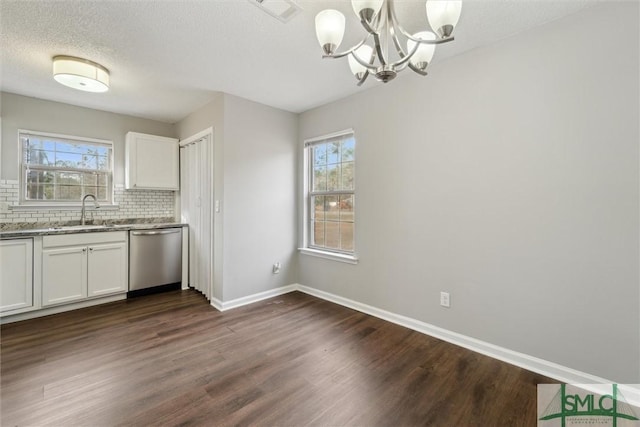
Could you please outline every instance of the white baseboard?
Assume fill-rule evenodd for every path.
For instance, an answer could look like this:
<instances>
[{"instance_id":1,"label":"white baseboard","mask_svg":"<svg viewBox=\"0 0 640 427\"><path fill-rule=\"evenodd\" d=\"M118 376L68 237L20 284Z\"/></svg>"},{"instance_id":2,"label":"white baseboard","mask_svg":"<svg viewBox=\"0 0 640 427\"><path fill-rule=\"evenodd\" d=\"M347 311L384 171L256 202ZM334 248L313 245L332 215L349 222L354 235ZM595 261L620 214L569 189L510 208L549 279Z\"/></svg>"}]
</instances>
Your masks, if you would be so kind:
<instances>
[{"instance_id":1,"label":"white baseboard","mask_svg":"<svg viewBox=\"0 0 640 427\"><path fill-rule=\"evenodd\" d=\"M293 284L226 302L213 299L211 303L218 310L223 311L294 291L299 291L373 316L448 342L496 359L548 377L564 383L575 384L610 384L615 382L532 356L505 348L467 336L438 327L434 325L391 312L317 289L298 284Z\"/></svg>"},{"instance_id":2,"label":"white baseboard","mask_svg":"<svg viewBox=\"0 0 640 427\"><path fill-rule=\"evenodd\" d=\"M219 311L223 311L223 302L218 299L214 297L212 297L210 301L211 305Z\"/></svg>"},{"instance_id":3,"label":"white baseboard","mask_svg":"<svg viewBox=\"0 0 640 427\"><path fill-rule=\"evenodd\" d=\"M224 311L242 306L280 295L295 291L297 290L297 285L290 285L272 289L262 292L228 301L221 301L215 298L211 298L211 305L220 311Z\"/></svg>"}]
</instances>

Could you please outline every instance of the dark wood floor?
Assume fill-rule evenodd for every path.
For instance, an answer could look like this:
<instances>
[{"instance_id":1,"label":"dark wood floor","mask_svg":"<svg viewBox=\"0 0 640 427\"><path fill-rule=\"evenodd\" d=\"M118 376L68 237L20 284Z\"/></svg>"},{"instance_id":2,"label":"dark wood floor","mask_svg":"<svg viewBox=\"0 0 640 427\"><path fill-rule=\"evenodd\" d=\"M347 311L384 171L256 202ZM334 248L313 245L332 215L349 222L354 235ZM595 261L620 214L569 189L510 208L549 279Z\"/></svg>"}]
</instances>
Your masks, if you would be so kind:
<instances>
[{"instance_id":1,"label":"dark wood floor","mask_svg":"<svg viewBox=\"0 0 640 427\"><path fill-rule=\"evenodd\" d=\"M169 425L360 426L536 426L536 384L554 382L544 377L338 305L296 292L223 313L217 312L195 291L174 291L6 325L1 327L1 425L6 426L54 425L59 426Z\"/></svg>"}]
</instances>

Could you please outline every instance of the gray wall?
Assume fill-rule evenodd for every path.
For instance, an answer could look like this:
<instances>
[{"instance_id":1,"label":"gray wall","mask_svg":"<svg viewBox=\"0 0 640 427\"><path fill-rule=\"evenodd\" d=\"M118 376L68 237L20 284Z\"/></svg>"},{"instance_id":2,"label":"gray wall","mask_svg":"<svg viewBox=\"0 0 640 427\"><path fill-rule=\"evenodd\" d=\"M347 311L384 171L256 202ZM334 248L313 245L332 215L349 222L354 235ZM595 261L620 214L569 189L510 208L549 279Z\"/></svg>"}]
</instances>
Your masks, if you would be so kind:
<instances>
[{"instance_id":1,"label":"gray wall","mask_svg":"<svg viewBox=\"0 0 640 427\"><path fill-rule=\"evenodd\" d=\"M638 3L611 3L604 7L596 7L490 46L435 64L428 77L407 76L352 97L303 113L300 118L300 140L352 127L357 137L356 249L361 262L355 266L299 255L299 283L408 316L472 337L619 382L640 382L639 202L639 54ZM449 310L439 306L439 291L451 292L452 306Z\"/></svg>"},{"instance_id":2,"label":"gray wall","mask_svg":"<svg viewBox=\"0 0 640 427\"><path fill-rule=\"evenodd\" d=\"M230 95L225 95L225 116L224 177L225 197L223 205L225 210L224 247L224 301L229 300L297 282L294 262L296 257L296 171L297 115ZM272 274L272 265L276 262L282 262L282 270L278 275Z\"/></svg>"},{"instance_id":3,"label":"gray wall","mask_svg":"<svg viewBox=\"0 0 640 427\"><path fill-rule=\"evenodd\" d=\"M114 181L115 185L124 184L124 166L125 136L128 131L132 131L170 137L176 137L175 130L172 124L145 119L49 101L3 92L1 96L2 131L0 144L1 156L1 164L0 179L18 180L19 166L18 129L22 129L110 140L114 142Z\"/></svg>"},{"instance_id":4,"label":"gray wall","mask_svg":"<svg viewBox=\"0 0 640 427\"><path fill-rule=\"evenodd\" d=\"M176 125L179 137L184 139L210 127L214 127L215 198L221 202L221 212L214 215L214 297L222 301L227 301L286 285L296 282L296 161L297 115L226 94L220 94L214 101L191 114ZM281 273L277 275L272 274L271 269L274 262L281 262L283 266Z\"/></svg>"}]
</instances>

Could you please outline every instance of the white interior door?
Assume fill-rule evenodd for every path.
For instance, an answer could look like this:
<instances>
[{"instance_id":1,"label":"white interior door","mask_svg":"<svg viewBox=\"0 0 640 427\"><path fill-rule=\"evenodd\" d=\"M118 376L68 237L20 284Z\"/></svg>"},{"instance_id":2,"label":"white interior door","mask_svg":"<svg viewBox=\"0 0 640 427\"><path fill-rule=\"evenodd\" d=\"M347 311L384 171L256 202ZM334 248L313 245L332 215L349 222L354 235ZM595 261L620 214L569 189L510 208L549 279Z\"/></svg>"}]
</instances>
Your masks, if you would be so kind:
<instances>
[{"instance_id":1,"label":"white interior door","mask_svg":"<svg viewBox=\"0 0 640 427\"><path fill-rule=\"evenodd\" d=\"M213 151L211 135L185 144L181 148L181 189L182 211L181 218L189 224L189 285L202 293L210 300L212 292L213 243Z\"/></svg>"}]
</instances>

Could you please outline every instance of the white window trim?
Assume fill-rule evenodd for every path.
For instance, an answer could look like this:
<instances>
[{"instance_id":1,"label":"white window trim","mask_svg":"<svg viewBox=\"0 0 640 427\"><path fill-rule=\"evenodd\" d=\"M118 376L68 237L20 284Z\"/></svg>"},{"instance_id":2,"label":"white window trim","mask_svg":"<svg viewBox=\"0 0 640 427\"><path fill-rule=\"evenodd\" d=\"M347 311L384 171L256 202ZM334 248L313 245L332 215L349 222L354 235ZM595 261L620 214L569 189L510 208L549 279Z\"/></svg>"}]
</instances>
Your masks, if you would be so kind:
<instances>
[{"instance_id":1,"label":"white window trim","mask_svg":"<svg viewBox=\"0 0 640 427\"><path fill-rule=\"evenodd\" d=\"M336 252L331 252L313 248L306 247L298 248L298 249L301 254L332 260L350 264L357 264L359 260L355 254L353 255Z\"/></svg>"},{"instance_id":2,"label":"white window trim","mask_svg":"<svg viewBox=\"0 0 640 427\"><path fill-rule=\"evenodd\" d=\"M106 210L117 210L120 206L114 203L115 191L115 179L114 175L115 163L115 147L112 140L108 140L72 135L61 134L23 129L18 129L17 136L18 146L19 186L18 184L19 195L17 204L9 206L10 210L18 211L39 210L74 210L82 206L82 201L75 202L63 201L59 202L53 201L30 201L24 200L23 190L24 192L23 155L23 148L19 138L22 133L39 136L80 141L105 145L110 145L111 151L110 190L110 203L101 203L100 206Z\"/></svg>"},{"instance_id":3,"label":"white window trim","mask_svg":"<svg viewBox=\"0 0 640 427\"><path fill-rule=\"evenodd\" d=\"M344 130L307 139L303 141L303 169L302 190L303 194L302 201L302 213L303 217L302 224L302 238L301 247L297 248L300 254L356 265L359 259L355 251L352 253L346 253L322 249L309 246L310 231L309 218L310 213L309 200L309 186L310 180L308 174L310 173L308 152L306 147L316 142L349 134L355 135L354 130L350 128Z\"/></svg>"}]
</instances>

